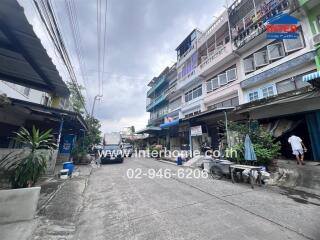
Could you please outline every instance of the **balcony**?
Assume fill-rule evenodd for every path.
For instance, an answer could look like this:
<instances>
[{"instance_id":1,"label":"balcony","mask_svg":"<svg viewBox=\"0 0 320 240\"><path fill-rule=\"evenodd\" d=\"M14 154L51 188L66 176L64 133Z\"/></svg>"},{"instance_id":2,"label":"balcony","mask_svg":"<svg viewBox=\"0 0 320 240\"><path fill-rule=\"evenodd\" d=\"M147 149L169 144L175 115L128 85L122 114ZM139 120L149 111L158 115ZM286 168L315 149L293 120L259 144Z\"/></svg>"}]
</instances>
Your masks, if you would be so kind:
<instances>
[{"instance_id":1,"label":"balcony","mask_svg":"<svg viewBox=\"0 0 320 240\"><path fill-rule=\"evenodd\" d=\"M177 67L181 66L186 60L190 58L193 53L195 52L196 48L196 42L194 42L186 52L181 56L177 59Z\"/></svg>"},{"instance_id":2,"label":"balcony","mask_svg":"<svg viewBox=\"0 0 320 240\"><path fill-rule=\"evenodd\" d=\"M152 87L152 88L148 90L147 94L148 98L151 94L152 93L157 89L166 81L166 77L164 76L162 76Z\"/></svg>"},{"instance_id":3,"label":"balcony","mask_svg":"<svg viewBox=\"0 0 320 240\"><path fill-rule=\"evenodd\" d=\"M183 79L178 80L176 90L183 90L187 88L192 85L198 81L200 82L202 78L200 76L199 78L199 73L198 68L199 67L195 68L188 74L182 78Z\"/></svg>"},{"instance_id":4,"label":"balcony","mask_svg":"<svg viewBox=\"0 0 320 240\"><path fill-rule=\"evenodd\" d=\"M232 51L233 53L231 42L228 43L214 50L213 53L209 54L209 57L202 62L198 67L198 71L199 75L204 76L205 76L229 61L233 58Z\"/></svg>"},{"instance_id":5,"label":"balcony","mask_svg":"<svg viewBox=\"0 0 320 240\"><path fill-rule=\"evenodd\" d=\"M256 10L256 14L250 17L246 16L245 18L240 20L236 25L232 27L232 34L235 47L238 49L242 47L255 38L266 31L266 27L265 23L271 18L276 15L280 13L291 13L296 10L295 1L283 0L276 0L274 1L267 1L259 6L258 6ZM235 15L237 13L232 13Z\"/></svg>"},{"instance_id":6,"label":"balcony","mask_svg":"<svg viewBox=\"0 0 320 240\"><path fill-rule=\"evenodd\" d=\"M228 16L227 11L224 11L223 14L216 19L197 40L198 48L202 46L207 40L208 39L212 37L224 24L228 23Z\"/></svg>"},{"instance_id":7,"label":"balcony","mask_svg":"<svg viewBox=\"0 0 320 240\"><path fill-rule=\"evenodd\" d=\"M149 111L156 106L165 100L168 94L168 91L164 91L163 93L154 99L148 104L147 103L146 110Z\"/></svg>"}]
</instances>

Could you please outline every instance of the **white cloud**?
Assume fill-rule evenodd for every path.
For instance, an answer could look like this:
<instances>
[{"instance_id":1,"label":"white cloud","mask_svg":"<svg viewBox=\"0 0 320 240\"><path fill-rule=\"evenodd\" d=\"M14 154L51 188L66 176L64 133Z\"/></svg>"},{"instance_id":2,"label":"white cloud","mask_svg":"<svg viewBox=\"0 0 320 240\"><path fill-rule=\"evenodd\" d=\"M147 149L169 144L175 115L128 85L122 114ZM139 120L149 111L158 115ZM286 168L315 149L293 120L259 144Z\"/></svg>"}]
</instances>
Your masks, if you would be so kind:
<instances>
[{"instance_id":1,"label":"white cloud","mask_svg":"<svg viewBox=\"0 0 320 240\"><path fill-rule=\"evenodd\" d=\"M149 116L147 113L143 114L143 115L135 117L125 117L121 118L118 120L103 120L101 121L102 125L101 131L103 132L101 133L105 133L117 131L121 131L123 128L131 126L135 126L136 131L143 129L147 124L147 123Z\"/></svg>"}]
</instances>

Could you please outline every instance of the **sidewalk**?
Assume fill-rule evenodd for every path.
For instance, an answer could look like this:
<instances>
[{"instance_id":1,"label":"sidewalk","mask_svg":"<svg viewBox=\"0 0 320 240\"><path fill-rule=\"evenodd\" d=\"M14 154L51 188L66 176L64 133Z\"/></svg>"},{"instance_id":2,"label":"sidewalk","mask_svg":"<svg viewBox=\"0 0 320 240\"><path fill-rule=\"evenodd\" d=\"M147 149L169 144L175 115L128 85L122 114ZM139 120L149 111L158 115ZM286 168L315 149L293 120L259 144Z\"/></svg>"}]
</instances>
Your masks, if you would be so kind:
<instances>
[{"instance_id":1,"label":"sidewalk","mask_svg":"<svg viewBox=\"0 0 320 240\"><path fill-rule=\"evenodd\" d=\"M306 162L306 165L297 165L295 161L291 160L278 160L279 172L283 174L285 182L282 186L285 187L300 191L302 191L320 196L320 162L310 161Z\"/></svg>"},{"instance_id":2,"label":"sidewalk","mask_svg":"<svg viewBox=\"0 0 320 240\"><path fill-rule=\"evenodd\" d=\"M28 221L23 221L0 225L0 240L10 240L51 239L67 239L75 229L74 225L76 213L79 211L82 204L82 194L86 186L88 177L90 176L92 168L91 165L85 165L83 166L76 166L73 178L65 180L61 180L54 176L45 176L38 182L37 186L41 186L40 198L38 204L37 215L35 219ZM50 232L48 230L50 226Z\"/></svg>"},{"instance_id":3,"label":"sidewalk","mask_svg":"<svg viewBox=\"0 0 320 240\"><path fill-rule=\"evenodd\" d=\"M320 196L320 162L312 161L307 161L305 165L297 165L294 160L283 160L279 159L277 164L278 168L275 178L280 179L274 184L277 186L282 187L288 190L295 190L299 191L318 196ZM170 163L176 164L176 159L172 158L167 158L161 157L160 161L172 162ZM184 163L183 166L188 167L192 167ZM191 158L187 163L193 160ZM196 165L197 161L192 165Z\"/></svg>"}]
</instances>

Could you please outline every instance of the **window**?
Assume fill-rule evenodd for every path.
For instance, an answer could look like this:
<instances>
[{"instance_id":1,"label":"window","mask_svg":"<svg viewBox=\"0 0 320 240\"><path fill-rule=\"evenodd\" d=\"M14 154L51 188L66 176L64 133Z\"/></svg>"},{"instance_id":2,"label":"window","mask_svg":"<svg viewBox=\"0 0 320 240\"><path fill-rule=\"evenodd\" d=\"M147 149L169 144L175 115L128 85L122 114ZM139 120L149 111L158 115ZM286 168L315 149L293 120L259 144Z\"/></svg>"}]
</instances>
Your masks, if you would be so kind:
<instances>
[{"instance_id":1,"label":"window","mask_svg":"<svg viewBox=\"0 0 320 240\"><path fill-rule=\"evenodd\" d=\"M192 91L190 91L186 93L185 96L185 102L191 101L192 99Z\"/></svg>"},{"instance_id":2,"label":"window","mask_svg":"<svg viewBox=\"0 0 320 240\"><path fill-rule=\"evenodd\" d=\"M218 75L219 83L220 86L223 85L227 84L228 82L226 73L225 73Z\"/></svg>"},{"instance_id":3,"label":"window","mask_svg":"<svg viewBox=\"0 0 320 240\"><path fill-rule=\"evenodd\" d=\"M198 88L193 89L193 99L194 99L201 96L202 94L202 86L201 85L197 87Z\"/></svg>"},{"instance_id":4,"label":"window","mask_svg":"<svg viewBox=\"0 0 320 240\"><path fill-rule=\"evenodd\" d=\"M298 50L304 47L304 45L301 33L298 33L298 35L297 39L284 39L283 41L285 50L287 53Z\"/></svg>"},{"instance_id":5,"label":"window","mask_svg":"<svg viewBox=\"0 0 320 240\"><path fill-rule=\"evenodd\" d=\"M214 90L218 88L219 88L219 82L217 77L215 78L214 78L211 80L212 84L212 89Z\"/></svg>"},{"instance_id":6,"label":"window","mask_svg":"<svg viewBox=\"0 0 320 240\"><path fill-rule=\"evenodd\" d=\"M222 102L222 106L225 107L231 107L232 106L231 99L229 99L227 100Z\"/></svg>"},{"instance_id":7,"label":"window","mask_svg":"<svg viewBox=\"0 0 320 240\"><path fill-rule=\"evenodd\" d=\"M295 90L296 88L295 84L294 79L287 79L289 80L285 80L277 83L276 85L277 91L279 94L290 91Z\"/></svg>"},{"instance_id":8,"label":"window","mask_svg":"<svg viewBox=\"0 0 320 240\"><path fill-rule=\"evenodd\" d=\"M284 44L280 42L275 44L269 45L267 46L268 54L268 56L269 60L273 60L281 58L285 56L283 45Z\"/></svg>"},{"instance_id":9,"label":"window","mask_svg":"<svg viewBox=\"0 0 320 240\"><path fill-rule=\"evenodd\" d=\"M252 101L258 100L259 99L259 95L258 91L254 91L248 94L249 98L250 103Z\"/></svg>"},{"instance_id":10,"label":"window","mask_svg":"<svg viewBox=\"0 0 320 240\"><path fill-rule=\"evenodd\" d=\"M267 51L259 51L261 52L254 53L254 62L256 67L259 67L267 65L269 62L267 54Z\"/></svg>"},{"instance_id":11,"label":"window","mask_svg":"<svg viewBox=\"0 0 320 240\"><path fill-rule=\"evenodd\" d=\"M234 97L234 98L229 99L222 102L221 102L211 105L208 106L208 110L210 110L218 108L227 107L231 107L239 105L239 101L238 97Z\"/></svg>"},{"instance_id":12,"label":"window","mask_svg":"<svg viewBox=\"0 0 320 240\"><path fill-rule=\"evenodd\" d=\"M191 100L201 96L202 94L202 85L198 86L197 88L193 88L195 89L188 91L190 92L185 93L185 102L191 101Z\"/></svg>"},{"instance_id":13,"label":"window","mask_svg":"<svg viewBox=\"0 0 320 240\"><path fill-rule=\"evenodd\" d=\"M178 108L181 104L181 97L178 98L169 103L169 109L172 110Z\"/></svg>"},{"instance_id":14,"label":"window","mask_svg":"<svg viewBox=\"0 0 320 240\"><path fill-rule=\"evenodd\" d=\"M274 91L274 87L273 86L270 86L262 88L262 94L263 98L265 98L270 97L275 95Z\"/></svg>"},{"instance_id":15,"label":"window","mask_svg":"<svg viewBox=\"0 0 320 240\"><path fill-rule=\"evenodd\" d=\"M234 106L238 106L239 104L239 98L237 97L235 97L231 99L231 105Z\"/></svg>"},{"instance_id":16,"label":"window","mask_svg":"<svg viewBox=\"0 0 320 240\"><path fill-rule=\"evenodd\" d=\"M236 70L236 68L232 68L234 69L231 69L226 72L227 76L227 81L229 82L233 81L237 79Z\"/></svg>"},{"instance_id":17,"label":"window","mask_svg":"<svg viewBox=\"0 0 320 240\"><path fill-rule=\"evenodd\" d=\"M254 61L253 57L249 57L251 58L244 59L244 69L245 73L251 72L255 70Z\"/></svg>"},{"instance_id":18,"label":"window","mask_svg":"<svg viewBox=\"0 0 320 240\"><path fill-rule=\"evenodd\" d=\"M212 82L213 81L209 80L206 82L207 93L211 92L212 90Z\"/></svg>"}]
</instances>

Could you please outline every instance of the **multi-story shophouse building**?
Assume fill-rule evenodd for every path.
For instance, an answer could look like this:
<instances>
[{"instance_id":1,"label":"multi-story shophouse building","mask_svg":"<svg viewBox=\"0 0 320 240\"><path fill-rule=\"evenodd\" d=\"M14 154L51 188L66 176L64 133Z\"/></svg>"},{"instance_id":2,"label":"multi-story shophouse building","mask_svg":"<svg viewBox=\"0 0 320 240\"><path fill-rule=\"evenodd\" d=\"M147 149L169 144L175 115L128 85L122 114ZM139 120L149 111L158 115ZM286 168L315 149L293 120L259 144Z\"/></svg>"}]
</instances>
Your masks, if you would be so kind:
<instances>
[{"instance_id":1,"label":"multi-story shophouse building","mask_svg":"<svg viewBox=\"0 0 320 240\"><path fill-rule=\"evenodd\" d=\"M320 156L315 156L314 148L317 138L313 136L313 132L318 131L317 126L313 120L317 111L320 109L319 92L302 78L316 70L315 58L316 54L309 23L306 14L295 0L243 0L236 1L230 6L228 11L234 49L240 58L241 70L241 81L240 86L243 93L239 96L240 104L237 112L244 115L250 119L255 119L266 126L274 136L282 142L282 155L286 157L292 157L291 148L287 141L289 136L293 134L300 136L309 149L306 155L307 159L319 159ZM286 21L290 24L295 24L299 36L295 39L267 39L267 24L278 24L274 17L280 14L287 14Z\"/></svg>"},{"instance_id":2,"label":"multi-story shophouse building","mask_svg":"<svg viewBox=\"0 0 320 240\"><path fill-rule=\"evenodd\" d=\"M202 79L199 75L197 65L198 67L198 62L197 39L201 36L201 32L197 29L194 29L179 45L176 49L177 53L177 61L176 65L177 71L177 91L180 92L182 97L181 102L181 107L180 118L189 117L197 114L204 110L203 101L203 88Z\"/></svg>"},{"instance_id":3,"label":"multi-story shophouse building","mask_svg":"<svg viewBox=\"0 0 320 240\"><path fill-rule=\"evenodd\" d=\"M198 38L203 34L199 29L194 29L179 45L176 49L177 55L177 62L176 66L177 70L177 92L180 93L181 101L181 105L180 110L179 117L182 121L179 126L180 138L180 145L184 150L184 148L189 149L192 144L190 134L190 122L184 120L190 118L191 118L199 114L205 110L203 102L204 94L204 86L202 78L199 74L198 70Z\"/></svg>"},{"instance_id":4,"label":"multi-story shophouse building","mask_svg":"<svg viewBox=\"0 0 320 240\"><path fill-rule=\"evenodd\" d=\"M168 73L170 72L170 68L168 67L161 72L159 76L155 77L150 81L148 85L150 88L147 93L147 98L146 111L150 113L150 117L148 123L147 129L144 129L143 133L149 133L150 135L149 143L151 144L156 143L166 145L166 132L161 130L160 125L164 123L165 116L168 112L169 103L168 98L169 82Z\"/></svg>"},{"instance_id":5,"label":"multi-story shophouse building","mask_svg":"<svg viewBox=\"0 0 320 240\"><path fill-rule=\"evenodd\" d=\"M230 34L230 32L227 9L203 32L203 33L198 39L198 74L203 79L204 85L204 96L203 104L208 116L200 118L197 122L202 123L203 132L207 132L209 144L214 148L218 148L219 142L220 140L218 135L219 129L218 121L225 118L224 113L229 110L232 110L235 106L239 105L239 94L241 75L240 76L241 70L238 56L233 50ZM223 111L221 115L221 110Z\"/></svg>"}]
</instances>

